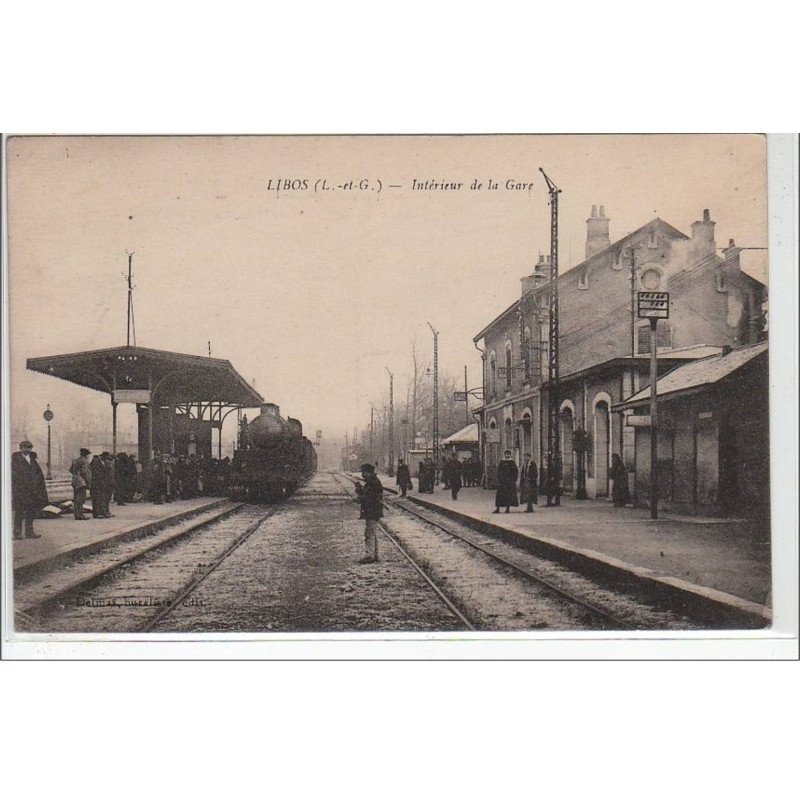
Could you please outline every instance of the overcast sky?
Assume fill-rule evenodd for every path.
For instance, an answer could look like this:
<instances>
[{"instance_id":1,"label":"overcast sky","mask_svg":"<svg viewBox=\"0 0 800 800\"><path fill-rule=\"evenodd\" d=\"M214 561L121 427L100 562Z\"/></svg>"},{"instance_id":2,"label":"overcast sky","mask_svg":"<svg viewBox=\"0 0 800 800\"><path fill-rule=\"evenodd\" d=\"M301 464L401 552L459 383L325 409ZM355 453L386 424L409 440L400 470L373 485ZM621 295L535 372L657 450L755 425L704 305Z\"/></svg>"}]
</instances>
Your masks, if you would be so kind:
<instances>
[{"instance_id":1,"label":"overcast sky","mask_svg":"<svg viewBox=\"0 0 800 800\"><path fill-rule=\"evenodd\" d=\"M707 207L716 223L717 245L766 246L766 141L760 136L681 136L12 138L8 142L10 349L12 410L26 406L36 420L49 401L62 421L82 406L110 415L109 397L25 370L25 358L125 344L127 250L133 251L137 345L203 355L210 339L214 356L226 359L269 400L329 438L368 423L370 405L388 396L387 365L395 374L395 403L404 401L412 337L429 359L432 346L428 320L440 330L440 370L460 375L468 364L471 385L479 384L479 358L471 338L519 295L519 279L530 272L540 252L549 252L549 208L540 166L560 185L561 270L583 260L587 216L592 204L605 205L613 241L658 216L686 233ZM413 190L413 181L463 182L461 191ZM307 180L307 189L275 191L276 180ZM354 181L353 187L314 191L323 178L330 187ZM507 180L533 188L506 189ZM475 178L484 186L470 191Z\"/></svg>"}]
</instances>

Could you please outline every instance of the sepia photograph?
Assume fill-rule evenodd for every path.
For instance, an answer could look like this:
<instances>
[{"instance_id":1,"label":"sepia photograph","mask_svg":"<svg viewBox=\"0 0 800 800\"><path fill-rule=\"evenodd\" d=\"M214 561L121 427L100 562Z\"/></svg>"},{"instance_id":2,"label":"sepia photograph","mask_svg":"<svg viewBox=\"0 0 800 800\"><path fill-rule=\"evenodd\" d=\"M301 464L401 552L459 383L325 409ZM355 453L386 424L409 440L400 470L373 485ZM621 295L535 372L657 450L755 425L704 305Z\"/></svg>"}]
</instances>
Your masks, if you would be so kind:
<instances>
[{"instance_id":1,"label":"sepia photograph","mask_svg":"<svg viewBox=\"0 0 800 800\"><path fill-rule=\"evenodd\" d=\"M766 631L773 625L769 309L768 138L760 134L12 136L5 138L9 398L3 540L11 638L185 634L326 635L626 634L648 632Z\"/></svg>"}]
</instances>

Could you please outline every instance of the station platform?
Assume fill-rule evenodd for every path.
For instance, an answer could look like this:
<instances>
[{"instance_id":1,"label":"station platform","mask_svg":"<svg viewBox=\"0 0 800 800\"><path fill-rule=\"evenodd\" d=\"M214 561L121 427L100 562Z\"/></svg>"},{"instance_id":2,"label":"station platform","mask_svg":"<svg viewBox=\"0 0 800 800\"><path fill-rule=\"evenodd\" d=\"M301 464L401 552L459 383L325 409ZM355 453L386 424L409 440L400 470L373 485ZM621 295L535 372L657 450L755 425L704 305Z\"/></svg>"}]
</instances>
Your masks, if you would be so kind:
<instances>
[{"instance_id":1,"label":"station platform","mask_svg":"<svg viewBox=\"0 0 800 800\"><path fill-rule=\"evenodd\" d=\"M211 510L228 502L226 497L202 497L189 500L181 500L159 505L148 502L131 503L124 506L111 505L112 518L91 518L84 521L75 520L71 514L52 519L36 519L35 531L42 538L13 540L13 569L16 576L55 564L80 554L90 552L115 540L143 535L167 524L173 524L196 514Z\"/></svg>"},{"instance_id":2,"label":"station platform","mask_svg":"<svg viewBox=\"0 0 800 800\"><path fill-rule=\"evenodd\" d=\"M628 573L638 579L658 582L677 591L683 591L763 617L767 625L771 616L770 542L768 526L750 520L695 517L659 512L660 518L652 521L649 510L634 508L616 508L607 500L576 500L570 496L561 497L562 506L554 507L536 506L534 513L526 513L523 506L512 508L510 513L494 513L494 491L475 488L461 488L457 502L453 500L449 491L437 486L434 494L409 493L408 498L420 504L441 510L456 519L460 517L486 525L508 530L540 542L552 551L586 562L592 561L615 574ZM396 491L393 478L384 475L379 477L387 490Z\"/></svg>"}]
</instances>

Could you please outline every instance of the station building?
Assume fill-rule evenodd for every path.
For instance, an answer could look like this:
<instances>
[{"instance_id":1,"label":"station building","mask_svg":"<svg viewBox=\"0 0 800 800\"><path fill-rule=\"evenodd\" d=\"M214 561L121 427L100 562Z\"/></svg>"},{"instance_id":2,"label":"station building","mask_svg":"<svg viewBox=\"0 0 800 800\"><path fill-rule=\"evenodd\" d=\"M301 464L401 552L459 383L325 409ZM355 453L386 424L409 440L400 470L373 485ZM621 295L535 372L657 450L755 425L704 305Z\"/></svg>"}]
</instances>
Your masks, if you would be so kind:
<instances>
[{"instance_id":1,"label":"station building","mask_svg":"<svg viewBox=\"0 0 800 800\"><path fill-rule=\"evenodd\" d=\"M669 291L670 318L657 323L658 375L694 361L720 355L724 347L739 348L762 338L766 286L742 270L743 251L732 241L718 254L710 211L692 224L690 237L658 217L613 243L610 238L610 221L603 206L593 207L587 222L585 260L559 275L560 371L559 407L564 489L569 493L575 486L577 457L572 448L577 430L587 433L586 486L589 497L610 496L609 466L613 452L622 454L632 488L636 490L636 430L625 422L634 409L611 410L649 385L650 328L648 321L635 318L635 291ZM494 487L496 466L504 449L510 449L518 463L527 451L542 465L547 451L550 264L542 255L531 274L521 279L521 296L473 338L482 351L484 403L480 410L480 439L487 488ZM765 259L766 251L746 255Z\"/></svg>"}]
</instances>

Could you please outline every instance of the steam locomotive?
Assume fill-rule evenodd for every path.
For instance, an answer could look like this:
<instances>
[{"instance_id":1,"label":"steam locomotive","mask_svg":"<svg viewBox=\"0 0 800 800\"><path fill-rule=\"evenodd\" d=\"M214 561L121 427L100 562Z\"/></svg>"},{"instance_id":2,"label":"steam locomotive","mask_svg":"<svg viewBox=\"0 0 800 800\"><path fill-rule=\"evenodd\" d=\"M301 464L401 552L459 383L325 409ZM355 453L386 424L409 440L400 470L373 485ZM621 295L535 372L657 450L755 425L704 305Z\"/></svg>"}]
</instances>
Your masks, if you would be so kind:
<instances>
[{"instance_id":1,"label":"steam locomotive","mask_svg":"<svg viewBox=\"0 0 800 800\"><path fill-rule=\"evenodd\" d=\"M314 446L303 434L302 422L292 418L282 419L278 405L266 403L261 405L261 413L249 422L245 416L240 425L240 447L234 458L235 483L245 491L247 499L254 502L279 499L288 496L315 472L317 465L317 456Z\"/></svg>"}]
</instances>

